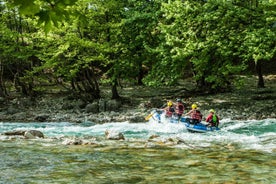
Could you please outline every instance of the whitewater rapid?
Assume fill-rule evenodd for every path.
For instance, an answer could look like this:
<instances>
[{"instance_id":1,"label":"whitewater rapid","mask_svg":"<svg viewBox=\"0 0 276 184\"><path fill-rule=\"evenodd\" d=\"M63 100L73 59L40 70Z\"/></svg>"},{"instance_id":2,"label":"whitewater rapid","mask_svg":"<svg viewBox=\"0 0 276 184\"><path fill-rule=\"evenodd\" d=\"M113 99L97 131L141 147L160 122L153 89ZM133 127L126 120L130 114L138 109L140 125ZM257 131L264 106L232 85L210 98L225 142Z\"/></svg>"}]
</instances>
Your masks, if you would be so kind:
<instances>
[{"instance_id":1,"label":"whitewater rapid","mask_svg":"<svg viewBox=\"0 0 276 184\"><path fill-rule=\"evenodd\" d=\"M51 122L39 123L35 122L31 123L9 122L0 122L0 133L17 130L37 130L42 132L46 139L60 139L64 137L68 139L72 138L73 139L77 138L82 139L93 137L97 137L104 138L106 130L124 133L123 134L126 140L135 139L147 140L150 136L155 135L165 138L180 138L193 145L206 147L214 143L227 145L228 144L236 144L246 149L250 149L271 152L276 149L276 119L254 120L241 121L235 120L225 119L221 121L220 126L221 130L216 132L200 133L192 133L188 132L183 124L162 123L150 122L133 123L125 122L116 122L100 124L96 124L92 122L75 123L63 122ZM7 136L1 135L0 140L7 140Z\"/></svg>"}]
</instances>

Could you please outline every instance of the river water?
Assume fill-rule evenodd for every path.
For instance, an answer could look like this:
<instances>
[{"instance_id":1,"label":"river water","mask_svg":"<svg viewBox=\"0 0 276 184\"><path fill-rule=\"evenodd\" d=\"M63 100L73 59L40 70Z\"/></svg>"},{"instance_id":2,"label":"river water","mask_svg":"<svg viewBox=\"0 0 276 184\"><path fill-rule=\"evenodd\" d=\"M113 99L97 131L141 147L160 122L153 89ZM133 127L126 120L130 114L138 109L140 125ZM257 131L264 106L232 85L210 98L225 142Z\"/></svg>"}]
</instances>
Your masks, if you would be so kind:
<instances>
[{"instance_id":1,"label":"river water","mask_svg":"<svg viewBox=\"0 0 276 184\"><path fill-rule=\"evenodd\" d=\"M105 184L114 183L200 183L260 183L267 184L276 183L276 119L237 121L223 119L221 123L221 131L201 134L187 132L183 125L173 124L160 124L152 122L131 123L125 122L117 123L94 124L90 121L78 124L65 122L54 123L28 123L0 122L0 133L15 130L39 130L45 135L45 139L25 139L21 137L0 136L0 164L1 176L0 183L6 184L15 183L32 183L36 184L45 183L62 183L66 184L71 183ZM121 132L125 135L125 140L105 140L105 130ZM68 145L77 140L82 140L86 145ZM180 144L173 144L172 138L182 140ZM158 135L157 139L148 139L153 135Z\"/></svg>"}]
</instances>

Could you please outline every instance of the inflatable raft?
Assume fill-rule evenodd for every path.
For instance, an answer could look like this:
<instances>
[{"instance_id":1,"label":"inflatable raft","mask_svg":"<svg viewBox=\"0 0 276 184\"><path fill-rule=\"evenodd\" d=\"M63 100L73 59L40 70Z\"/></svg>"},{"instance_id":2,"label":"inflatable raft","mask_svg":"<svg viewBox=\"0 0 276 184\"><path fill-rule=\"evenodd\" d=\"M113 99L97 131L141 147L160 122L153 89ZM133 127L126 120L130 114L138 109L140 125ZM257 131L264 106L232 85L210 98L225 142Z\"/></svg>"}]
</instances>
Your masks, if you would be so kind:
<instances>
[{"instance_id":1,"label":"inflatable raft","mask_svg":"<svg viewBox=\"0 0 276 184\"><path fill-rule=\"evenodd\" d=\"M196 124L194 124L190 122L190 118L186 117L181 117L180 119L176 116L169 117L165 117L165 114L161 111L153 110L150 115L149 115L144 119L149 120L151 120L158 123L180 123L184 125L188 131L193 132L203 133L207 132L216 131L220 130L220 128L216 127L207 126L201 122Z\"/></svg>"}]
</instances>

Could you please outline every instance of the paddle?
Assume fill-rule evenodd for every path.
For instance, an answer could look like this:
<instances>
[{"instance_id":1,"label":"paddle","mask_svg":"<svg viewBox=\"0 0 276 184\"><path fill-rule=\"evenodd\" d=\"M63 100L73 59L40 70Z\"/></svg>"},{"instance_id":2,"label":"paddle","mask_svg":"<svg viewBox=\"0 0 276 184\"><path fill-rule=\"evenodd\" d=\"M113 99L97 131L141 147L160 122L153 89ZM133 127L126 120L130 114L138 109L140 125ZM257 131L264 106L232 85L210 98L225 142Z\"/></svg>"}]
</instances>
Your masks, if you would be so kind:
<instances>
[{"instance_id":1,"label":"paddle","mask_svg":"<svg viewBox=\"0 0 276 184\"><path fill-rule=\"evenodd\" d=\"M145 117L146 122L147 121L153 116L156 111L155 109L154 111L153 111L148 115ZM164 103L166 104L162 105L161 109L162 107L162 109L168 104Z\"/></svg>"},{"instance_id":2,"label":"paddle","mask_svg":"<svg viewBox=\"0 0 276 184\"><path fill-rule=\"evenodd\" d=\"M153 113L149 114L149 115L145 117L145 120L148 121L153 115Z\"/></svg>"},{"instance_id":3,"label":"paddle","mask_svg":"<svg viewBox=\"0 0 276 184\"><path fill-rule=\"evenodd\" d=\"M151 113L145 117L145 121L146 119L147 121L155 114L157 109L156 109L152 111L151 112Z\"/></svg>"}]
</instances>

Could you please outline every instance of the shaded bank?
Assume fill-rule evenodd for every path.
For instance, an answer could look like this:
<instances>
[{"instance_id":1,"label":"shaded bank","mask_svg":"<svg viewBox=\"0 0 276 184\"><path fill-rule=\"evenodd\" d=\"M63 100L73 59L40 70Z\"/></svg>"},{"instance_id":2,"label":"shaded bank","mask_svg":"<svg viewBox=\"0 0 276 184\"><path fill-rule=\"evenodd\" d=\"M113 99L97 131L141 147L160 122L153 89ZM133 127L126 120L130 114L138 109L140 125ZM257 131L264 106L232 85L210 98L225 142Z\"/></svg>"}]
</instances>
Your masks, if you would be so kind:
<instances>
[{"instance_id":1,"label":"shaded bank","mask_svg":"<svg viewBox=\"0 0 276 184\"><path fill-rule=\"evenodd\" d=\"M33 99L27 98L14 98L9 100L1 99L0 112L0 121L4 122L8 121L15 122L42 122L46 121L53 122L80 122L89 121L97 123L116 122L121 122L125 121L134 122L144 122L144 117L148 115L152 109L157 108L165 104L167 100L174 100L180 97L184 102L186 106L186 111L189 110L192 103L197 103L204 116L207 116L209 108L216 109L218 115L222 118L238 119L242 120L249 119L257 119L276 118L275 108L276 94L276 76L268 74L265 78L267 88L261 89L256 88L256 77L246 78L243 87L226 93L213 94L195 93L191 90L194 85L191 81L187 80L180 83L179 86L154 88L146 87L126 87L119 90L122 97L121 101L111 100L106 94L106 98L101 99L92 103L87 103L79 99L70 98L67 96L63 96L56 94L50 94Z\"/></svg>"}]
</instances>

